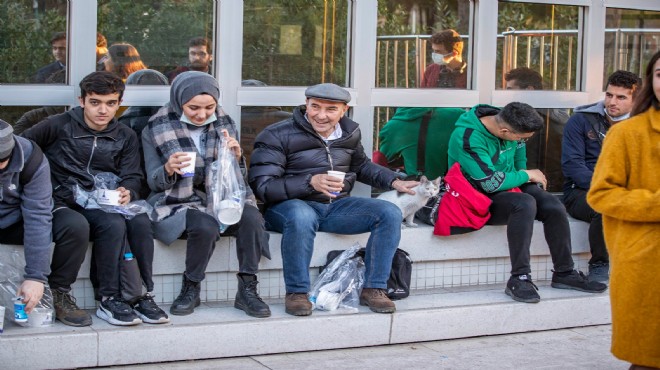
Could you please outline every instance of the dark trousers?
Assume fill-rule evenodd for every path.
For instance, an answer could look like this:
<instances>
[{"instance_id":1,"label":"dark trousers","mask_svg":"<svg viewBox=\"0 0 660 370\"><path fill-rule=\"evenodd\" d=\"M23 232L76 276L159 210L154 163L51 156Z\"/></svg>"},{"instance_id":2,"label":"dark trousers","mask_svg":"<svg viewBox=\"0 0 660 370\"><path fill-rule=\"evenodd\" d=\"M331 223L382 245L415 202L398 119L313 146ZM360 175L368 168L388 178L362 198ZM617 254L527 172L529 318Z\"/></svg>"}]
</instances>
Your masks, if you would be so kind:
<instances>
[{"instance_id":1,"label":"dark trousers","mask_svg":"<svg viewBox=\"0 0 660 370\"><path fill-rule=\"evenodd\" d=\"M185 273L189 280L199 282L204 279L207 266L215 248L215 244L220 235L218 222L211 216L203 212L188 208L186 212L186 226L185 235L187 239L187 247L185 264L186 268ZM222 236L235 236L238 262L239 262L239 273L258 274L258 265L263 251L268 249L268 234L265 229L265 224L262 216L255 207L245 206L241 219L237 224L229 226Z\"/></svg>"},{"instance_id":2,"label":"dark trousers","mask_svg":"<svg viewBox=\"0 0 660 370\"><path fill-rule=\"evenodd\" d=\"M589 223L589 228L588 235L591 253L592 255L589 264L604 263L609 263L609 256L606 248L603 231L602 215L591 208L586 200L587 191L579 188L573 188L565 191L563 201L566 207L568 214L574 218Z\"/></svg>"},{"instance_id":3,"label":"dark trousers","mask_svg":"<svg viewBox=\"0 0 660 370\"><path fill-rule=\"evenodd\" d=\"M507 225L507 236L512 266L511 275L527 274L531 272L530 263L530 247L533 230L534 220L538 220L543 223L545 239L549 247L555 271L560 272L572 271L574 265L571 254L570 230L565 207L557 197L541 189L535 184L525 184L519 187L523 193L503 192L488 194L493 202L490 207L491 217L487 224L496 225Z\"/></svg>"}]
</instances>

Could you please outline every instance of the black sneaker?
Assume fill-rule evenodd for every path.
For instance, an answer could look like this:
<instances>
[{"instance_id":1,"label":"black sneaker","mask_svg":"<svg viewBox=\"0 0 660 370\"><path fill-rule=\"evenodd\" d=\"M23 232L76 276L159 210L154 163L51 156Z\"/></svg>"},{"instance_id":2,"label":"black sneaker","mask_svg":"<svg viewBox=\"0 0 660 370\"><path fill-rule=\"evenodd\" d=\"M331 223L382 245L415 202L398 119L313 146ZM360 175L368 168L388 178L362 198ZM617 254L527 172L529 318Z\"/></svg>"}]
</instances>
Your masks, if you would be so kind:
<instances>
[{"instance_id":1,"label":"black sneaker","mask_svg":"<svg viewBox=\"0 0 660 370\"><path fill-rule=\"evenodd\" d=\"M153 324L159 324L171 322L168 316L154 301L154 296L147 292L145 295L139 298L137 302L134 306L134 312L143 322Z\"/></svg>"},{"instance_id":2,"label":"black sneaker","mask_svg":"<svg viewBox=\"0 0 660 370\"><path fill-rule=\"evenodd\" d=\"M566 276L561 276L556 272L553 273L551 286L555 288L564 289L571 289L591 293L601 293L607 289L607 285L600 282L589 280L581 271L573 270Z\"/></svg>"},{"instance_id":3,"label":"black sneaker","mask_svg":"<svg viewBox=\"0 0 660 370\"><path fill-rule=\"evenodd\" d=\"M537 303L540 301L540 297L538 293L538 287L533 283L530 274L524 274L522 275L512 275L508 281L505 293L517 301L528 303Z\"/></svg>"},{"instance_id":4,"label":"black sneaker","mask_svg":"<svg viewBox=\"0 0 660 370\"><path fill-rule=\"evenodd\" d=\"M589 264L589 271L588 278L590 281L603 282L607 282L609 279L609 263L597 263L595 264Z\"/></svg>"},{"instance_id":5,"label":"black sneaker","mask_svg":"<svg viewBox=\"0 0 660 370\"><path fill-rule=\"evenodd\" d=\"M138 316L133 311L132 307L122 299L117 297L112 297L101 302L97 310L96 314L100 319L104 320L113 325L124 326L136 325L142 322Z\"/></svg>"}]
</instances>

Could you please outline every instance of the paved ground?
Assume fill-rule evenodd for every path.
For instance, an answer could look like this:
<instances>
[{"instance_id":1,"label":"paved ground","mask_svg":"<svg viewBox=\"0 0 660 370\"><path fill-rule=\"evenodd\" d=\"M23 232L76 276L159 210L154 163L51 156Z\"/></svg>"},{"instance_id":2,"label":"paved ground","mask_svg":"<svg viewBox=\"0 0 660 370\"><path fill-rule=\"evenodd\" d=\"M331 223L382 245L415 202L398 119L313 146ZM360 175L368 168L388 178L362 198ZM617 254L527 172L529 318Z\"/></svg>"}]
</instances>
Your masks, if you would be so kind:
<instances>
[{"instance_id":1,"label":"paved ground","mask_svg":"<svg viewBox=\"0 0 660 370\"><path fill-rule=\"evenodd\" d=\"M608 370L613 369L627 369L629 365L613 357L610 351L611 325L599 326L474 338L348 349L256 356L209 360L186 361L145 365L112 367L111 369L127 368L145 370L168 369L230 369L234 370L249 369L259 370L270 369L317 369L321 368L373 370L394 369L580 369Z\"/></svg>"}]
</instances>

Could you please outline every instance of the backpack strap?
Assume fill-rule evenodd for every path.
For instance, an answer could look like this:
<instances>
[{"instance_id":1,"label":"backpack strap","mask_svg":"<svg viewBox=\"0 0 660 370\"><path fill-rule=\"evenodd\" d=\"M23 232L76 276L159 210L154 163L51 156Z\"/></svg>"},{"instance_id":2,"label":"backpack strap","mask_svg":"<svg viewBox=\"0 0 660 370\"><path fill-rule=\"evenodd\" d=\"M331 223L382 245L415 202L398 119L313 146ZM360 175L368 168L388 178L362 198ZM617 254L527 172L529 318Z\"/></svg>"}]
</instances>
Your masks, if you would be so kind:
<instances>
[{"instance_id":1,"label":"backpack strap","mask_svg":"<svg viewBox=\"0 0 660 370\"><path fill-rule=\"evenodd\" d=\"M428 134L429 122L433 114L433 110L431 109L423 116L419 131L418 137L417 160L417 174L418 178L424 174L425 170L425 157L426 141Z\"/></svg>"},{"instance_id":2,"label":"backpack strap","mask_svg":"<svg viewBox=\"0 0 660 370\"><path fill-rule=\"evenodd\" d=\"M24 187L32 178L41 164L44 156L43 152L37 144L30 140L30 142L32 145L32 150L27 159L25 159L23 170L19 173L19 183L21 187Z\"/></svg>"}]
</instances>

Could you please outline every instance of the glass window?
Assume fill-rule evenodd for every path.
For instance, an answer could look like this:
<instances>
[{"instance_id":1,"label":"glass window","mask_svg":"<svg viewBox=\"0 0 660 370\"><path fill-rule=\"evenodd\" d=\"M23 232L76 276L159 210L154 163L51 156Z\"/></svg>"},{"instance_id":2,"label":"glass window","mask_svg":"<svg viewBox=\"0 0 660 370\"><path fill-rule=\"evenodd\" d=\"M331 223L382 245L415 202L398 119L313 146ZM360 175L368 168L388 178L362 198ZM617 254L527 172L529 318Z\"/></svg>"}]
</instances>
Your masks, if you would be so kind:
<instances>
[{"instance_id":1,"label":"glass window","mask_svg":"<svg viewBox=\"0 0 660 370\"><path fill-rule=\"evenodd\" d=\"M147 68L156 70L166 75L171 83L175 76L184 71L195 70L213 73L214 18L215 0L190 0L186 1L174 0L150 1L118 0L98 0L98 6L97 65L97 69L113 71L125 80L133 72ZM107 51L104 50L102 37L106 39Z\"/></svg>"},{"instance_id":2,"label":"glass window","mask_svg":"<svg viewBox=\"0 0 660 370\"><path fill-rule=\"evenodd\" d=\"M350 2L346 0L324 1L244 0L242 79L258 79L268 85L287 86L306 86L330 81L344 87L348 85L347 61L349 46L349 16Z\"/></svg>"},{"instance_id":3,"label":"glass window","mask_svg":"<svg viewBox=\"0 0 660 370\"><path fill-rule=\"evenodd\" d=\"M660 49L660 12L655 11L608 8L606 14L605 47L605 55L603 77L603 89L605 89L609 75L617 70L625 70L642 75L647 62L654 53Z\"/></svg>"},{"instance_id":4,"label":"glass window","mask_svg":"<svg viewBox=\"0 0 660 370\"><path fill-rule=\"evenodd\" d=\"M67 107L61 106L45 106L41 107L29 106L0 106L0 118L13 126L14 134L18 135L45 119L50 116L64 112Z\"/></svg>"},{"instance_id":5,"label":"glass window","mask_svg":"<svg viewBox=\"0 0 660 370\"><path fill-rule=\"evenodd\" d=\"M378 0L378 9L376 87L413 88L423 87L436 88L460 88L464 89L468 87L471 66L467 59L470 46L470 13L473 1L451 0L443 0L419 2L405 2L389 0Z\"/></svg>"},{"instance_id":6,"label":"glass window","mask_svg":"<svg viewBox=\"0 0 660 370\"><path fill-rule=\"evenodd\" d=\"M498 24L496 82L496 88L506 88L505 74L511 70L522 67L529 68L542 76L543 82L542 87L547 90L563 90L572 91L576 90L577 73L579 69L578 46L579 7L575 6L523 3L517 3L499 2L498 13Z\"/></svg>"},{"instance_id":7,"label":"glass window","mask_svg":"<svg viewBox=\"0 0 660 370\"><path fill-rule=\"evenodd\" d=\"M67 46L67 24L66 20L68 1L64 0L55 0L46 2L29 0L0 1L0 55L0 83L55 83L62 84L66 82Z\"/></svg>"}]
</instances>

